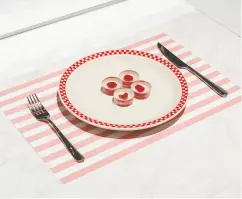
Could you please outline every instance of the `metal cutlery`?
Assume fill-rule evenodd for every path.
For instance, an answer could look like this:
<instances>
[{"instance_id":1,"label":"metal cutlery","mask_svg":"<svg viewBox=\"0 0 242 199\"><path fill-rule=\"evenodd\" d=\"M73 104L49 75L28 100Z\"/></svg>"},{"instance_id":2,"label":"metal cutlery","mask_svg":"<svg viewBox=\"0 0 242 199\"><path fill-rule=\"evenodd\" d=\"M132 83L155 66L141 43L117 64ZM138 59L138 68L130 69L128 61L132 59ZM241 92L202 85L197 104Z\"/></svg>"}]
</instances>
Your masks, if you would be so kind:
<instances>
[{"instance_id":1,"label":"metal cutlery","mask_svg":"<svg viewBox=\"0 0 242 199\"><path fill-rule=\"evenodd\" d=\"M59 138L73 157L77 162L83 162L85 158L80 154L77 150L67 139L61 132L58 128L52 121L50 118L50 114L48 112L44 107L40 101L36 94L32 94L34 95L29 95L27 98L29 105L28 103L28 107L35 118L40 121L47 122L49 125L55 132Z\"/></svg>"},{"instance_id":2,"label":"metal cutlery","mask_svg":"<svg viewBox=\"0 0 242 199\"><path fill-rule=\"evenodd\" d=\"M177 57L171 52L161 44L159 43L157 43L157 46L161 53L171 62L177 67L181 69L185 69L192 73L193 74L197 77L213 90L215 92L222 97L226 97L228 94L228 92L208 79L199 73L191 67L185 63Z\"/></svg>"}]
</instances>

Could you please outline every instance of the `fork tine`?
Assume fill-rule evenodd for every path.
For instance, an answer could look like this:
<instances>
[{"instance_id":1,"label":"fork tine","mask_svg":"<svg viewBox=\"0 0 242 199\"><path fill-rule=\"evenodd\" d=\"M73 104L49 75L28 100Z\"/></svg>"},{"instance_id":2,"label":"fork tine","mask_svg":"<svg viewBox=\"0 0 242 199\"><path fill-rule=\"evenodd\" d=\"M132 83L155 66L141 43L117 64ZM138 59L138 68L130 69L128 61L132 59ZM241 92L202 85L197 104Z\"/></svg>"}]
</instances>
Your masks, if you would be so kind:
<instances>
[{"instance_id":1,"label":"fork tine","mask_svg":"<svg viewBox=\"0 0 242 199\"><path fill-rule=\"evenodd\" d=\"M34 110L33 105L30 99L30 96L27 96L27 99L29 104L27 104L28 107L30 111L34 114Z\"/></svg>"},{"instance_id":2,"label":"fork tine","mask_svg":"<svg viewBox=\"0 0 242 199\"><path fill-rule=\"evenodd\" d=\"M28 104L29 102L28 107L32 113L35 109L34 108L34 105L30 97L31 96L27 96Z\"/></svg>"},{"instance_id":3,"label":"fork tine","mask_svg":"<svg viewBox=\"0 0 242 199\"><path fill-rule=\"evenodd\" d=\"M31 103L29 104L34 105L35 103L32 98L32 95L29 95L29 98Z\"/></svg>"},{"instance_id":4,"label":"fork tine","mask_svg":"<svg viewBox=\"0 0 242 199\"><path fill-rule=\"evenodd\" d=\"M32 94L32 98L34 102L34 105L36 109L36 111L41 111L41 107L39 102L38 101L35 96L36 96L36 94Z\"/></svg>"},{"instance_id":5,"label":"fork tine","mask_svg":"<svg viewBox=\"0 0 242 199\"><path fill-rule=\"evenodd\" d=\"M34 110L32 106L33 105L27 104L28 107L32 114L34 114Z\"/></svg>"},{"instance_id":6,"label":"fork tine","mask_svg":"<svg viewBox=\"0 0 242 199\"><path fill-rule=\"evenodd\" d=\"M30 105L32 105L32 104L30 100L28 95L27 98L27 99Z\"/></svg>"},{"instance_id":7,"label":"fork tine","mask_svg":"<svg viewBox=\"0 0 242 199\"><path fill-rule=\"evenodd\" d=\"M36 106L38 107L39 111L44 111L44 108L36 94L33 94L33 96L36 102Z\"/></svg>"},{"instance_id":8,"label":"fork tine","mask_svg":"<svg viewBox=\"0 0 242 199\"><path fill-rule=\"evenodd\" d=\"M30 95L29 97L33 111L38 111L37 103L35 101L33 95Z\"/></svg>"},{"instance_id":9,"label":"fork tine","mask_svg":"<svg viewBox=\"0 0 242 199\"><path fill-rule=\"evenodd\" d=\"M37 102L41 103L37 95L35 94L34 93L35 99L36 97Z\"/></svg>"}]
</instances>

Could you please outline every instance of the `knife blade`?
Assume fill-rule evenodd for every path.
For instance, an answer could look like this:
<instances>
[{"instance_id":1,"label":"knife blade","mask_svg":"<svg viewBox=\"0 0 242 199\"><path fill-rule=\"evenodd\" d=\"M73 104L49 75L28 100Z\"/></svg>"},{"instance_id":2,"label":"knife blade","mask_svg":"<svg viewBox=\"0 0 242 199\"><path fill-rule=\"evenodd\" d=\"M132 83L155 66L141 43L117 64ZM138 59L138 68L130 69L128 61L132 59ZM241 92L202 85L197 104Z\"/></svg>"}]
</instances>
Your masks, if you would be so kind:
<instances>
[{"instance_id":1,"label":"knife blade","mask_svg":"<svg viewBox=\"0 0 242 199\"><path fill-rule=\"evenodd\" d=\"M161 53L173 64L177 67L181 69L185 69L187 70L196 76L208 86L215 92L222 97L226 97L228 94L228 92L221 87L217 85L208 79L191 67L185 63L171 52L161 44L159 43L157 43L157 46Z\"/></svg>"}]
</instances>

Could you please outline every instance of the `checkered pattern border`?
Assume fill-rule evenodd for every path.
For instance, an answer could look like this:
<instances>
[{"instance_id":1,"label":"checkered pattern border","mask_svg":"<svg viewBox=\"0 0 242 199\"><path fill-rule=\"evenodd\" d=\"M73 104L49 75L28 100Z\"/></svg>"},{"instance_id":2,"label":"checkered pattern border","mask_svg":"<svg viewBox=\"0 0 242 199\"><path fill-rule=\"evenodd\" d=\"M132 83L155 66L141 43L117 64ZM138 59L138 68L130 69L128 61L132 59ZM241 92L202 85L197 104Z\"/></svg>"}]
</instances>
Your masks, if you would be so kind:
<instances>
[{"instance_id":1,"label":"checkered pattern border","mask_svg":"<svg viewBox=\"0 0 242 199\"><path fill-rule=\"evenodd\" d=\"M130 129L140 127L150 126L154 126L163 123L168 120L181 110L185 106L188 96L188 86L186 81L184 77L180 71L173 65L169 62L155 55L149 53L133 50L109 50L111 51L106 51L93 54L82 59L78 61L69 67L64 73L61 78L59 86L59 93L60 97L65 104L68 109L74 114L83 120L89 123L97 124L105 128L106 127L124 128ZM181 85L182 90L182 94L181 98L179 102L173 110L167 114L160 117L152 121L142 123L125 125L126 124L117 124L107 123L100 121L96 120L85 115L76 109L71 103L68 98L66 94L66 84L71 74L76 68L80 67L85 63L94 59L105 56L115 55L118 54L126 54L146 57L154 60L159 62L163 64L173 72L177 77Z\"/></svg>"}]
</instances>

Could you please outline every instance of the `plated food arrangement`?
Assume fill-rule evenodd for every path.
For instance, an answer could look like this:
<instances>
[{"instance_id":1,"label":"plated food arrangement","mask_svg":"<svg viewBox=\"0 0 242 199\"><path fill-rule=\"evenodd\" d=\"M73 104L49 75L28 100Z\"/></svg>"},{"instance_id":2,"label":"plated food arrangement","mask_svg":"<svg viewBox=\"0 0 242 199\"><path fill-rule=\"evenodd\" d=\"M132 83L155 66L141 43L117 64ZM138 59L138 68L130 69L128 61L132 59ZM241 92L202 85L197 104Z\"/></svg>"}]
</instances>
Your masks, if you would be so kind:
<instances>
[{"instance_id":1,"label":"plated food arrangement","mask_svg":"<svg viewBox=\"0 0 242 199\"><path fill-rule=\"evenodd\" d=\"M143 100L149 97L150 95L151 90L152 86L149 82L143 80L139 80L139 76L138 72L131 70L125 70L125 71L120 72L119 77L108 77L103 80L101 86L101 90L104 94L108 95L113 96L112 101L115 104L121 107L126 107L132 105L134 98L138 99Z\"/></svg>"},{"instance_id":2,"label":"plated food arrangement","mask_svg":"<svg viewBox=\"0 0 242 199\"><path fill-rule=\"evenodd\" d=\"M102 128L121 131L130 131L150 128L165 123L178 115L185 107L188 96L188 87L185 79L181 72L176 67L166 60L153 54L135 50L128 50L123 49L119 50L112 50L100 52L90 55L79 60L66 69L60 80L59 89L59 97L65 108L74 116L86 123Z\"/></svg>"}]
</instances>

